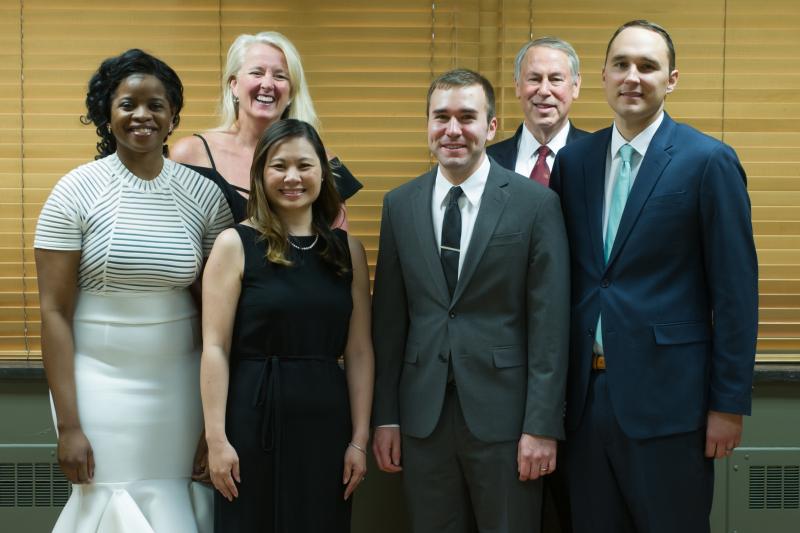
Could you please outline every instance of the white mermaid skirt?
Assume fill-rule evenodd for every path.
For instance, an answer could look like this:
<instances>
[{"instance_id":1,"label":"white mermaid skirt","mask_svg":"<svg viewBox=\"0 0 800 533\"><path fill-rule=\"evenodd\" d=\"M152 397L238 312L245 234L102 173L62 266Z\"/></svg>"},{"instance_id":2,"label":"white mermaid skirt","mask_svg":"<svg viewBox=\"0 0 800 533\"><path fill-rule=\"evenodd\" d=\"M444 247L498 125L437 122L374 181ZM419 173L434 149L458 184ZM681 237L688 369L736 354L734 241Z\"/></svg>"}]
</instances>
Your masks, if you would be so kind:
<instances>
[{"instance_id":1,"label":"white mermaid skirt","mask_svg":"<svg viewBox=\"0 0 800 533\"><path fill-rule=\"evenodd\" d=\"M108 294L99 295L80 292L73 323L75 342L75 370L78 411L83 429L93 449L95 468L93 483L73 486L73 491L54 528L53 533L206 533L213 529L211 490L191 484L192 462L202 427L202 410L199 391L200 336L197 311L187 290L165 292Z\"/></svg>"}]
</instances>

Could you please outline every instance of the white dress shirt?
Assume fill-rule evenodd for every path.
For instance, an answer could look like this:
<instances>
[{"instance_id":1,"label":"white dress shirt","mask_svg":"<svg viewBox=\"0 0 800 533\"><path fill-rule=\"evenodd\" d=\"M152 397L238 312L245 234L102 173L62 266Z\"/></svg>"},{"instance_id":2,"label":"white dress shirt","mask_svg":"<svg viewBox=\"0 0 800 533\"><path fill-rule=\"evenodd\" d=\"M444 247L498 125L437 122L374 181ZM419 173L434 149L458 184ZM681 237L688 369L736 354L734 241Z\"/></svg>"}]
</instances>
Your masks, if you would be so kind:
<instances>
[{"instance_id":1,"label":"white dress shirt","mask_svg":"<svg viewBox=\"0 0 800 533\"><path fill-rule=\"evenodd\" d=\"M533 136L526 126L523 124L522 130L519 141L515 172L524 176L529 177L538 158L537 151L541 145ZM559 150L565 146L571 125L568 120L560 131L547 143L550 153L546 160L548 167L551 171L554 163L555 157Z\"/></svg>"},{"instance_id":2,"label":"white dress shirt","mask_svg":"<svg viewBox=\"0 0 800 533\"><path fill-rule=\"evenodd\" d=\"M458 270L460 274L471 237L490 169L489 158L484 154L483 159L477 170L459 185L463 192L458 202L461 213L461 234ZM432 211L434 231L437 249L441 246L441 234L444 215L447 205L449 191L454 185L445 178L439 166L436 175L432 198Z\"/></svg>"},{"instance_id":3,"label":"white dress shirt","mask_svg":"<svg viewBox=\"0 0 800 533\"><path fill-rule=\"evenodd\" d=\"M631 155L631 188L637 175L643 159L655 133L662 122L664 115L663 110L657 119L630 141L625 140L614 123L612 130L612 136L607 155L606 163L603 211L603 242L605 242L611 200L619 166L622 160L619 151L623 145L628 144L634 149ZM603 354L603 349L595 339L593 346L594 353ZM598 319L598 329L602 328L599 317Z\"/></svg>"},{"instance_id":4,"label":"white dress shirt","mask_svg":"<svg viewBox=\"0 0 800 533\"><path fill-rule=\"evenodd\" d=\"M605 184L603 211L603 237L605 238L607 229L609 209L614 186L617 178L618 169L621 162L620 149L624 144L629 144L634 150L631 157L631 188L635 180L644 157L652 139L663 120L664 115L663 110L658 118L651 124L630 141L625 140L618 130L615 123L612 129L612 136L606 161Z\"/></svg>"}]
</instances>

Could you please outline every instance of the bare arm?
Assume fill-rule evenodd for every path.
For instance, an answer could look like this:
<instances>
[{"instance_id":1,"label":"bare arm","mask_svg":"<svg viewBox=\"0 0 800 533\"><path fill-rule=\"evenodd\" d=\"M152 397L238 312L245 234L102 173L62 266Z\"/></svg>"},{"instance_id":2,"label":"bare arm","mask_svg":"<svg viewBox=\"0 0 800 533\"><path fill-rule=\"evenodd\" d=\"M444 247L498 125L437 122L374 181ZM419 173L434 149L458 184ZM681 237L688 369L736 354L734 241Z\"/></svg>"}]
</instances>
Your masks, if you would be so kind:
<instances>
[{"instance_id":1,"label":"bare arm","mask_svg":"<svg viewBox=\"0 0 800 533\"><path fill-rule=\"evenodd\" d=\"M228 441L225 431L225 417L229 378L229 357L234 320L240 292L244 261L244 254L241 241L235 230L229 229L220 234L213 247L205 268L202 287L203 311L202 319L203 345L201 364L201 387L206 435L209 451L209 466L212 482L224 497L230 500L239 495L234 480L240 482L238 455Z\"/></svg>"},{"instance_id":2,"label":"bare arm","mask_svg":"<svg viewBox=\"0 0 800 533\"><path fill-rule=\"evenodd\" d=\"M72 324L78 289L77 284L81 251L60 251L35 249L35 258L37 269L42 326L41 338L43 363L55 406L58 434L58 460L64 474L73 483L87 483L94 477L94 463L91 445L82 430L78 411L74 362L74 342Z\"/></svg>"},{"instance_id":3,"label":"bare arm","mask_svg":"<svg viewBox=\"0 0 800 533\"><path fill-rule=\"evenodd\" d=\"M347 484L345 499L352 493L366 474L366 450L368 445L370 416L373 392L374 374L374 356L371 337L371 305L369 291L369 276L365 252L363 246L357 239L350 237L349 244L353 269L352 293L353 307L350 323L347 345L345 349L345 368L348 386L353 430L351 441L354 446L348 446L345 456L345 468L343 481Z\"/></svg>"}]
</instances>

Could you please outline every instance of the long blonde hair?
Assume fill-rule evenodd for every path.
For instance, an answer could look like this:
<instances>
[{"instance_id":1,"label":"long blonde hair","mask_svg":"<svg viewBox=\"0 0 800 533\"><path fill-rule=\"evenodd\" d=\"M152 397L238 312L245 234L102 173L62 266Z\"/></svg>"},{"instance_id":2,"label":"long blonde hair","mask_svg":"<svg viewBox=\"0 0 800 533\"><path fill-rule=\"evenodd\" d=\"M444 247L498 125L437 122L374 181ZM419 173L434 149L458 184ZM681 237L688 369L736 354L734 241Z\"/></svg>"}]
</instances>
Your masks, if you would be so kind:
<instances>
[{"instance_id":1,"label":"long blonde hair","mask_svg":"<svg viewBox=\"0 0 800 533\"><path fill-rule=\"evenodd\" d=\"M289 105L280 118L295 118L311 124L315 129L319 130L319 120L311 99L299 53L290 40L280 33L271 31L254 34L242 34L237 37L229 48L224 72L221 81L221 98L218 111L220 116L220 122L216 130L228 130L234 126L238 119L238 107L234 102L230 81L235 78L237 74L242 67L247 49L254 44L264 44L278 49L284 54L289 72L290 84Z\"/></svg>"}]
</instances>

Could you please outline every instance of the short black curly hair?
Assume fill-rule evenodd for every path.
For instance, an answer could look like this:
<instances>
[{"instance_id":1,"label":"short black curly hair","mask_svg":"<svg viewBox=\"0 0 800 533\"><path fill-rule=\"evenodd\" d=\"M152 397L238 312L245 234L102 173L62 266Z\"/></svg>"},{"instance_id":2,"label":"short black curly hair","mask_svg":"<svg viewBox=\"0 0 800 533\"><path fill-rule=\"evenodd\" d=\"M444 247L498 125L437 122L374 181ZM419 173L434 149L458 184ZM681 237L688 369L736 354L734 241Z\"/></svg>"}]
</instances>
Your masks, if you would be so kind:
<instances>
[{"instance_id":1,"label":"short black curly hair","mask_svg":"<svg viewBox=\"0 0 800 533\"><path fill-rule=\"evenodd\" d=\"M183 85L177 73L167 64L155 57L139 49L130 49L117 56L104 60L89 81L86 101L87 113L79 118L85 126L93 122L100 140L97 144L98 159L116 152L116 140L110 130L111 101L117 88L123 80L132 75L139 74L153 75L162 82L174 114L173 127L177 127L180 120L179 114L183 104ZM167 155L167 149L165 144L163 155Z\"/></svg>"}]
</instances>

